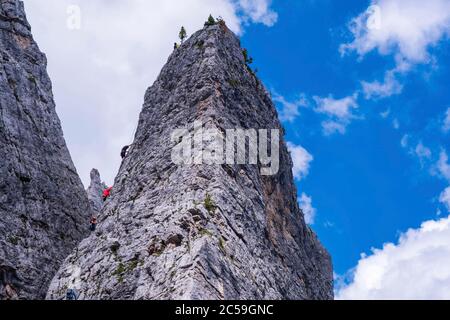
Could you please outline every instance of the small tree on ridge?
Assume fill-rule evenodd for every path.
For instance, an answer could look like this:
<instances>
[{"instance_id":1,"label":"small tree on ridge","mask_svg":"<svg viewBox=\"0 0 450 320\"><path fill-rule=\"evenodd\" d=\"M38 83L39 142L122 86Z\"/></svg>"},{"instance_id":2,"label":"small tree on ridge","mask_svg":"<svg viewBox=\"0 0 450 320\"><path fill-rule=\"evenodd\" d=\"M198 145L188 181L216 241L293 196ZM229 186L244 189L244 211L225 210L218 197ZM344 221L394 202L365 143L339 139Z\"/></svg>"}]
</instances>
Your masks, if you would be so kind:
<instances>
[{"instance_id":1,"label":"small tree on ridge","mask_svg":"<svg viewBox=\"0 0 450 320\"><path fill-rule=\"evenodd\" d=\"M187 36L187 33L184 27L185 26L182 26L180 31L179 33L179 37L181 41L182 44Z\"/></svg>"}]
</instances>

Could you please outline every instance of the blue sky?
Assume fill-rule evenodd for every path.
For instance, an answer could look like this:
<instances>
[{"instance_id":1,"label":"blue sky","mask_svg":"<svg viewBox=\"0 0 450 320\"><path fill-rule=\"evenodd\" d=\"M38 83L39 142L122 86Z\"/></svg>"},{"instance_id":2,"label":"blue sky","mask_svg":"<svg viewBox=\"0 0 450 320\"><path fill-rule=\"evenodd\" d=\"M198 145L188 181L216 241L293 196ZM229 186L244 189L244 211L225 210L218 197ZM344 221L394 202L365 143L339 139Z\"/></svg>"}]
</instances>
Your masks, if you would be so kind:
<instances>
[{"instance_id":1,"label":"blue sky","mask_svg":"<svg viewBox=\"0 0 450 320\"><path fill-rule=\"evenodd\" d=\"M131 0L114 2L107 0L44 0L24 0L34 36L47 57L57 108L71 155L85 186L89 185L89 171L94 167L98 168L106 182L112 184L120 163L119 152L123 145L131 143L146 88L153 83L172 50L181 24L191 33L200 29L209 14L223 17L229 27L241 37L242 44L249 50L260 77L271 92L286 130L293 159L299 199L307 219L333 257L336 276L337 297L345 299L378 298L450 298L450 149L450 64L449 38L450 32L450 0L294 0Z\"/></svg>"},{"instance_id":2,"label":"blue sky","mask_svg":"<svg viewBox=\"0 0 450 320\"><path fill-rule=\"evenodd\" d=\"M315 105L313 97L333 95L336 99L349 96L359 89L361 81L382 81L386 71L394 68L396 63L394 54L381 55L377 52L370 52L361 59L354 52L342 57L339 49L341 44L351 42L353 36L348 27L349 22L369 7L369 1L273 1L273 10L278 13L278 22L270 28L260 25L250 25L241 39L253 57L260 76L271 91L284 97L286 101L295 102L301 97L308 101L306 106L298 106L299 114L294 121L285 121L287 140L305 148L313 157L307 177L297 182L299 193L305 192L311 199L317 214L313 227L332 256L336 273L344 274L358 263L361 253L369 253L372 247L381 248L384 243L397 241L400 232L419 227L422 222L437 218L438 209L443 214L447 213L445 206L438 201L440 193L449 185L432 172L442 150L450 151L449 135L441 130L445 113L450 104L449 80L450 82L449 43L444 35L437 45L427 48L435 61L414 64L410 71L398 77L404 89L400 94L381 99L358 98L357 118L347 126L345 134L324 135L321 126L322 116L314 111ZM420 142L432 154L421 159L415 151ZM407 134L409 146L402 146L401 141ZM284 107L283 103L276 103L281 113Z\"/></svg>"}]
</instances>

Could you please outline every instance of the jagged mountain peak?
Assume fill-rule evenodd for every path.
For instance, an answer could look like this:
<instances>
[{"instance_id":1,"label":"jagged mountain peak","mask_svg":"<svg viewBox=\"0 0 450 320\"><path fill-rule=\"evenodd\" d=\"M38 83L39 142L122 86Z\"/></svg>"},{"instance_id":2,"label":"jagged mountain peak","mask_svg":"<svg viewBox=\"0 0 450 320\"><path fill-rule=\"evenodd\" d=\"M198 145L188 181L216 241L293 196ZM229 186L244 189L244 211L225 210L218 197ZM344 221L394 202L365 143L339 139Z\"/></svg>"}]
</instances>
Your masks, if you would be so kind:
<instances>
[{"instance_id":1,"label":"jagged mountain peak","mask_svg":"<svg viewBox=\"0 0 450 320\"><path fill-rule=\"evenodd\" d=\"M333 298L331 261L329 256L305 222L297 201L297 194L292 175L292 161L289 155L275 108L268 94L250 67L238 39L223 23L203 28L195 33L172 53L154 84L147 90L134 142L122 164L111 193L100 214L98 230L82 242L73 254L68 257L52 282L47 297L51 299L61 299L68 288L75 288L81 299L329 299ZM174 162L173 151L186 139L187 145L192 146L188 137L194 135L193 141L202 142L197 146L203 155L212 145L208 137L195 140L195 134L204 130L213 129L221 136L234 129L269 130L273 138L279 135L279 168L269 176L262 163L199 163L200 157L195 157L182 164ZM174 139L174 133L180 130L187 136ZM269 141L268 137L259 135L259 141ZM233 148L243 146L233 142Z\"/></svg>"}]
</instances>

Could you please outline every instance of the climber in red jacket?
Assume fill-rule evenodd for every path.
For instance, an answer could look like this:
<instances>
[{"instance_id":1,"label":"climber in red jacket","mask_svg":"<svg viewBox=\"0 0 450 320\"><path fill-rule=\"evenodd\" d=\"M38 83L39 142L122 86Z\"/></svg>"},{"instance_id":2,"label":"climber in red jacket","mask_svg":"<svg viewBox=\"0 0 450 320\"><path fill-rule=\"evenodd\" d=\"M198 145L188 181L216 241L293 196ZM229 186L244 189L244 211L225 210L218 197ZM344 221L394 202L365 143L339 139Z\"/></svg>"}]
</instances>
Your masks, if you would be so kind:
<instances>
[{"instance_id":1,"label":"climber in red jacket","mask_svg":"<svg viewBox=\"0 0 450 320\"><path fill-rule=\"evenodd\" d=\"M103 193L103 201L106 201L109 196L110 196L112 189L112 187L109 188L104 190Z\"/></svg>"}]
</instances>

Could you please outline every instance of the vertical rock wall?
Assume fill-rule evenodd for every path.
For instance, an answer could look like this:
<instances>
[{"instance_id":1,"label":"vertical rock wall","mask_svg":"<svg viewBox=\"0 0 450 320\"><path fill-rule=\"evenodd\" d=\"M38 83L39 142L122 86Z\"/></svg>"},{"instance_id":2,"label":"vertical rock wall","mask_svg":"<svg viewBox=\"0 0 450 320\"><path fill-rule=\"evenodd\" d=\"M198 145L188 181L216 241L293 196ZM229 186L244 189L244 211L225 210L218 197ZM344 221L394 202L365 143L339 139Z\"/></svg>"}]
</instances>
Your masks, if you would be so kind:
<instances>
[{"instance_id":1,"label":"vertical rock wall","mask_svg":"<svg viewBox=\"0 0 450 320\"><path fill-rule=\"evenodd\" d=\"M0 299L44 299L50 281L63 260L88 232L88 227L90 211L87 196L67 149L53 99L51 83L46 70L46 57L39 49L31 34L31 28L26 19L22 2L15 0L0 0Z\"/></svg>"}]
</instances>

